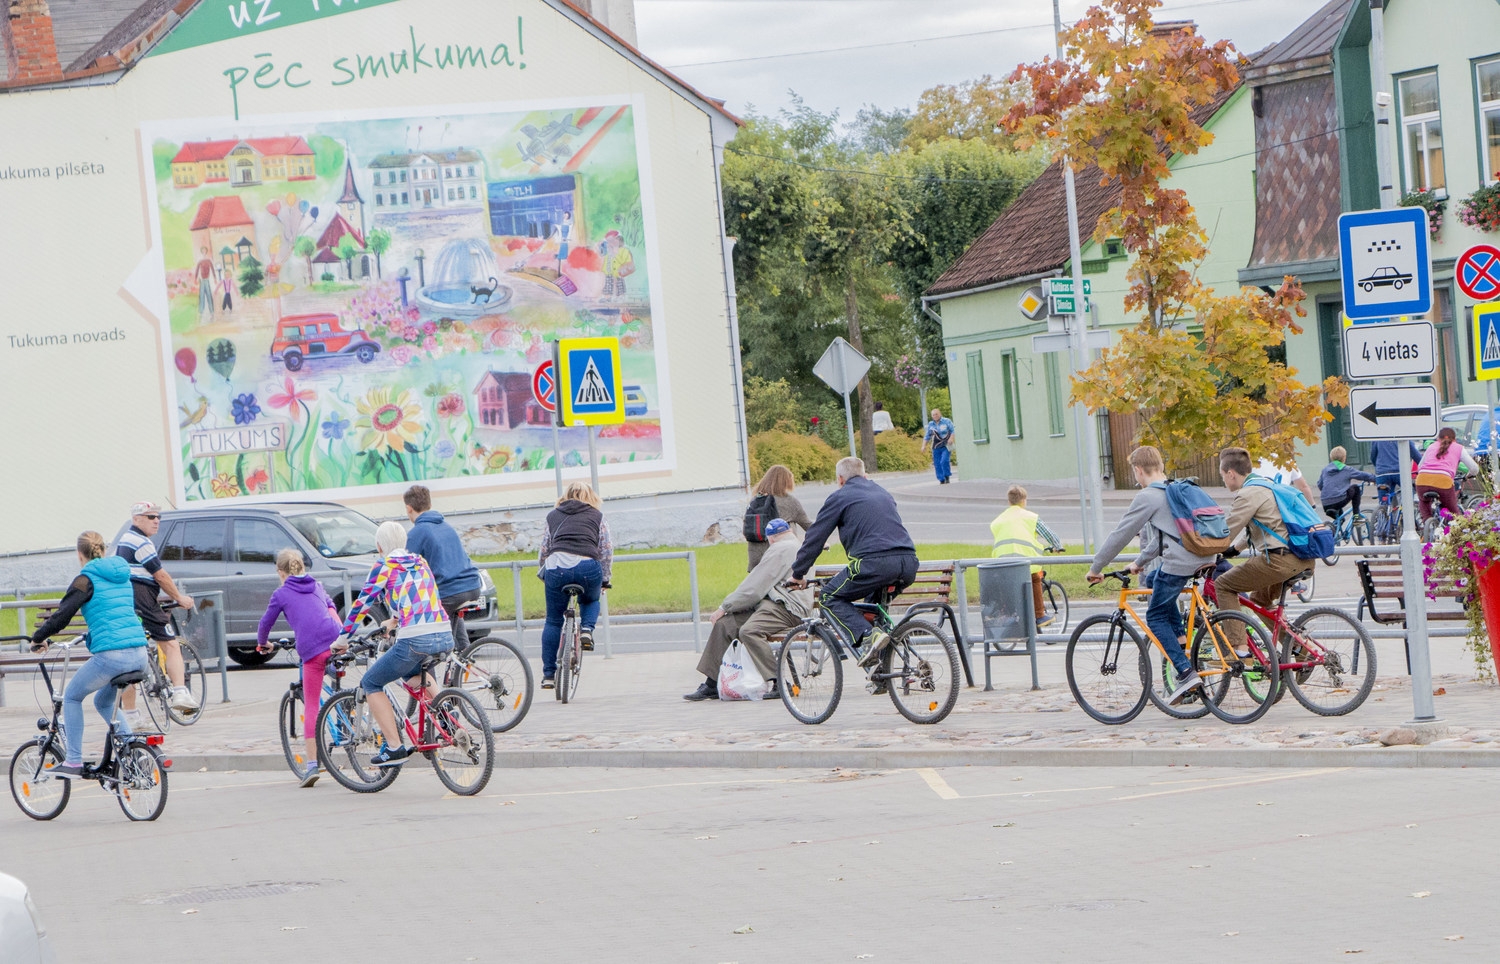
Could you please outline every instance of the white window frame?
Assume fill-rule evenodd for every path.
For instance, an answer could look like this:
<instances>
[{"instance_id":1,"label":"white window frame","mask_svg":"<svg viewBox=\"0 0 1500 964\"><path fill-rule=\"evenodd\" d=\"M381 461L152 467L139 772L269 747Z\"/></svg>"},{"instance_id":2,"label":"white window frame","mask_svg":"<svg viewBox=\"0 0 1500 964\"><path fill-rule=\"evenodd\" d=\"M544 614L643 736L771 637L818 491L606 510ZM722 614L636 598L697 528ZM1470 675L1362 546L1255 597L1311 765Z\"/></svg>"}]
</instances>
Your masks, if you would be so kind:
<instances>
[{"instance_id":1,"label":"white window frame","mask_svg":"<svg viewBox=\"0 0 1500 964\"><path fill-rule=\"evenodd\" d=\"M1404 86L1410 81L1430 76L1436 85L1438 81L1437 69L1407 75L1397 79L1398 98L1401 110L1401 148L1404 161L1403 170L1405 191L1410 192L1421 190L1433 190L1446 197L1446 145L1442 143L1444 169L1440 173L1444 185L1434 189L1430 165L1431 151L1427 140L1429 123L1435 121L1440 139L1442 128L1440 87L1438 92L1439 110L1410 115L1405 112ZM1415 127L1421 128L1421 158L1414 158L1411 153L1411 140L1408 133ZM1415 174L1419 160L1423 176L1419 185Z\"/></svg>"},{"instance_id":2,"label":"white window frame","mask_svg":"<svg viewBox=\"0 0 1500 964\"><path fill-rule=\"evenodd\" d=\"M1493 115L1500 119L1500 98L1487 101L1483 99L1479 70L1484 67L1492 66L1500 71L1500 55L1492 57L1476 60L1473 65L1473 76L1475 99L1478 117L1478 142L1481 155L1482 183L1488 185L1497 183L1496 173L1500 171L1500 160L1491 167L1487 118Z\"/></svg>"}]
</instances>

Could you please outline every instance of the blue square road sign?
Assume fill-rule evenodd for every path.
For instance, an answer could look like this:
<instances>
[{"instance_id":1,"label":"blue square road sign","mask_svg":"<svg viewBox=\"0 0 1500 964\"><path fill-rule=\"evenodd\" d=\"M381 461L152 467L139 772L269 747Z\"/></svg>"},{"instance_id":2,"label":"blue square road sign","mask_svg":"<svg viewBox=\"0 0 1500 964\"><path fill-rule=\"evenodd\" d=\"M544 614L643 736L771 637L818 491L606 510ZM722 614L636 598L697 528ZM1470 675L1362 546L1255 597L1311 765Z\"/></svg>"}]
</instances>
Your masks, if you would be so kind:
<instances>
[{"instance_id":1,"label":"blue square road sign","mask_svg":"<svg viewBox=\"0 0 1500 964\"><path fill-rule=\"evenodd\" d=\"M1400 315L1420 315L1429 312L1432 304L1431 266L1427 214L1420 206L1396 209L1345 213L1339 218L1340 258L1345 313L1350 319L1387 318Z\"/></svg>"}]
</instances>

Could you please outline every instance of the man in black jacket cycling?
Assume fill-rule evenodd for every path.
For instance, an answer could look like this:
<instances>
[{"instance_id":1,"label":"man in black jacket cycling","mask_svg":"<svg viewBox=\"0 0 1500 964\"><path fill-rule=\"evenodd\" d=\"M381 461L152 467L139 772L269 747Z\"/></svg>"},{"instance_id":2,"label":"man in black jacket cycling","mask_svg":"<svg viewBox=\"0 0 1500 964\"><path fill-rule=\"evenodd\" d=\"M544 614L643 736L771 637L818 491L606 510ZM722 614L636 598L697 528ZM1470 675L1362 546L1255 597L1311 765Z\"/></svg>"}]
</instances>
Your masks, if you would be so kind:
<instances>
[{"instance_id":1,"label":"man in black jacket cycling","mask_svg":"<svg viewBox=\"0 0 1500 964\"><path fill-rule=\"evenodd\" d=\"M847 639L857 644L869 631L870 625L851 602L869 600L886 587L895 587L898 592L914 582L919 564L912 539L901 520L893 496L865 476L865 464L856 457L840 459L836 470L838 489L824 501L792 565L792 585L798 589L835 528L849 560L848 565L822 587L822 604L829 617L841 627Z\"/></svg>"}]
</instances>

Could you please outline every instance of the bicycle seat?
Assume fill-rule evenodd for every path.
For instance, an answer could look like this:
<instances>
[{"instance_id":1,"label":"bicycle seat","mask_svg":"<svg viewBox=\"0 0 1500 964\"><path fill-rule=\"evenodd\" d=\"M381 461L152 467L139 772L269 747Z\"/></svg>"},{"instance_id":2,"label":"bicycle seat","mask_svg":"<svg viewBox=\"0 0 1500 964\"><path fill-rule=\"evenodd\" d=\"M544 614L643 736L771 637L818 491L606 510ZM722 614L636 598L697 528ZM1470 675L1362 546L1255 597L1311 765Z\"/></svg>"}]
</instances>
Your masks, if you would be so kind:
<instances>
[{"instance_id":1,"label":"bicycle seat","mask_svg":"<svg viewBox=\"0 0 1500 964\"><path fill-rule=\"evenodd\" d=\"M147 673L143 670L137 670L120 674L114 677L110 681L110 685L119 689L123 689L129 686L143 681Z\"/></svg>"},{"instance_id":2,"label":"bicycle seat","mask_svg":"<svg viewBox=\"0 0 1500 964\"><path fill-rule=\"evenodd\" d=\"M464 604L459 607L456 612L456 616L464 616L483 611L485 607L482 601L476 600Z\"/></svg>"},{"instance_id":3,"label":"bicycle seat","mask_svg":"<svg viewBox=\"0 0 1500 964\"><path fill-rule=\"evenodd\" d=\"M571 583L563 586L561 591L567 595L575 595L580 596L585 594L586 590L584 586L575 583Z\"/></svg>"}]
</instances>

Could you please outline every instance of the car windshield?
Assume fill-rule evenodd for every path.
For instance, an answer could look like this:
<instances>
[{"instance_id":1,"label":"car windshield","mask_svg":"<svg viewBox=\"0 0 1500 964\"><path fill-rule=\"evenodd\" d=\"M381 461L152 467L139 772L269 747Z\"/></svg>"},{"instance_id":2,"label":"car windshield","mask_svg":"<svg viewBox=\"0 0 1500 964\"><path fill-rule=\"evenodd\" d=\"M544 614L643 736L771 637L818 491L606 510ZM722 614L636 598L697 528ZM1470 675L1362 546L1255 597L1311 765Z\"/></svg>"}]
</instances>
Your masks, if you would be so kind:
<instances>
[{"instance_id":1,"label":"car windshield","mask_svg":"<svg viewBox=\"0 0 1500 964\"><path fill-rule=\"evenodd\" d=\"M317 511L291 517L290 521L303 536L326 558L335 558L376 554L376 523L356 511L344 509Z\"/></svg>"}]
</instances>

